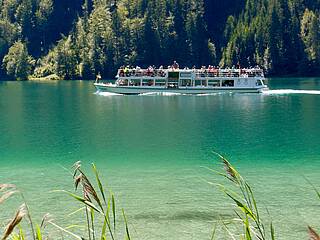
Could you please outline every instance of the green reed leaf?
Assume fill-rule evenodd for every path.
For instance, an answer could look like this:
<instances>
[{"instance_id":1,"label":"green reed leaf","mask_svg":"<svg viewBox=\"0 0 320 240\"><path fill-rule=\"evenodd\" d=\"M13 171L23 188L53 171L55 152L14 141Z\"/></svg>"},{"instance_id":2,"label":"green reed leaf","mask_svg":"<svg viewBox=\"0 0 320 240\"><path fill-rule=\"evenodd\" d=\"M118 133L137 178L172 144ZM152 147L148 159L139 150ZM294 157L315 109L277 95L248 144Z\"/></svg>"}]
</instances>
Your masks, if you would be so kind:
<instances>
[{"instance_id":1,"label":"green reed leaf","mask_svg":"<svg viewBox=\"0 0 320 240\"><path fill-rule=\"evenodd\" d=\"M112 230L109 219L108 219L106 215L104 215L105 220L109 231L110 235L112 239L113 240L114 240L114 238Z\"/></svg>"},{"instance_id":2,"label":"green reed leaf","mask_svg":"<svg viewBox=\"0 0 320 240\"><path fill-rule=\"evenodd\" d=\"M36 224L36 234L37 240L42 240L42 237L41 230L38 224Z\"/></svg>"},{"instance_id":3,"label":"green reed leaf","mask_svg":"<svg viewBox=\"0 0 320 240\"><path fill-rule=\"evenodd\" d=\"M246 215L246 217L244 221L245 228L245 232L246 240L252 240L250 228L248 217L248 215Z\"/></svg>"},{"instance_id":4,"label":"green reed leaf","mask_svg":"<svg viewBox=\"0 0 320 240\"><path fill-rule=\"evenodd\" d=\"M270 227L271 239L274 240L275 240L275 231L272 223L271 221Z\"/></svg>"},{"instance_id":5,"label":"green reed leaf","mask_svg":"<svg viewBox=\"0 0 320 240\"><path fill-rule=\"evenodd\" d=\"M126 238L127 240L131 240L131 239L130 235L127 221L126 216L123 208L122 211L122 212L125 224L126 232Z\"/></svg>"},{"instance_id":6,"label":"green reed leaf","mask_svg":"<svg viewBox=\"0 0 320 240\"><path fill-rule=\"evenodd\" d=\"M101 240L105 240L106 238L106 232L107 224L107 220L108 219L104 218L104 221L101 234Z\"/></svg>"},{"instance_id":7,"label":"green reed leaf","mask_svg":"<svg viewBox=\"0 0 320 240\"><path fill-rule=\"evenodd\" d=\"M215 238L216 231L217 227L217 222L214 226L212 233L211 238L210 240L214 240Z\"/></svg>"},{"instance_id":8,"label":"green reed leaf","mask_svg":"<svg viewBox=\"0 0 320 240\"><path fill-rule=\"evenodd\" d=\"M245 205L235 198L230 194L226 192L226 195L230 197L237 205L240 209L242 211L254 220L256 220L256 218L250 209Z\"/></svg>"},{"instance_id":9,"label":"green reed leaf","mask_svg":"<svg viewBox=\"0 0 320 240\"><path fill-rule=\"evenodd\" d=\"M95 164L92 164L92 168L95 175L98 186L104 202L105 204L106 205L107 205L104 191L103 186L100 179L97 168L96 168Z\"/></svg>"},{"instance_id":10,"label":"green reed leaf","mask_svg":"<svg viewBox=\"0 0 320 240\"><path fill-rule=\"evenodd\" d=\"M19 224L19 240L25 240L25 235L21 226Z\"/></svg>"},{"instance_id":11,"label":"green reed leaf","mask_svg":"<svg viewBox=\"0 0 320 240\"><path fill-rule=\"evenodd\" d=\"M114 195L113 193L111 197L112 201L112 206L113 220L114 230L115 232L116 224L116 208Z\"/></svg>"},{"instance_id":12,"label":"green reed leaf","mask_svg":"<svg viewBox=\"0 0 320 240\"><path fill-rule=\"evenodd\" d=\"M91 202L87 200L82 197L72 193L68 191L62 190L60 191L66 193L70 196L76 200L84 204L90 208L94 209L96 211L101 214L103 214L100 209L99 209Z\"/></svg>"}]
</instances>

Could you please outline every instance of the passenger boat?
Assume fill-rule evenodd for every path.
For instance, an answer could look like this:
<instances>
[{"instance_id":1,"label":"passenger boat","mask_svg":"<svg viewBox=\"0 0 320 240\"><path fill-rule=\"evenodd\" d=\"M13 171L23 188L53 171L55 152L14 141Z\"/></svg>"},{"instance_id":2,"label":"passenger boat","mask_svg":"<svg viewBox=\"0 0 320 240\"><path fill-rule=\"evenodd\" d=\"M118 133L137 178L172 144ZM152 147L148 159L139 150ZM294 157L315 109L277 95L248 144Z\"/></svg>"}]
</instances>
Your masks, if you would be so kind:
<instances>
[{"instance_id":1,"label":"passenger boat","mask_svg":"<svg viewBox=\"0 0 320 240\"><path fill-rule=\"evenodd\" d=\"M177 67L169 67L168 69L148 67L148 69L134 68L122 68L118 70L115 83L110 83L104 82L97 78L96 82L94 84L96 88L99 92L108 92L127 95L132 94L159 93L170 93L193 94L207 94L221 92L259 93L268 89L264 82L265 79L264 74L262 69L258 68L234 69L222 69L209 66L208 68L204 67L200 69L180 69Z\"/></svg>"}]
</instances>

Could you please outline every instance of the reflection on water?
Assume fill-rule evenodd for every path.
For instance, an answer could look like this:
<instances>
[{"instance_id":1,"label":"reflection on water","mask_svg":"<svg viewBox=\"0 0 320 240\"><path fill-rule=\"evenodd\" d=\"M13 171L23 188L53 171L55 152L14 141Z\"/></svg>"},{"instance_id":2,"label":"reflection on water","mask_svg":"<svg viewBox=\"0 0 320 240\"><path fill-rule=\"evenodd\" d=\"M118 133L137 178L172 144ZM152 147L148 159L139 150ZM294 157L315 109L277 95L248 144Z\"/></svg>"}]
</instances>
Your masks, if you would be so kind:
<instances>
[{"instance_id":1,"label":"reflection on water","mask_svg":"<svg viewBox=\"0 0 320 240\"><path fill-rule=\"evenodd\" d=\"M253 186L261 207L267 206L270 214L276 216L275 223L281 239L306 239L305 226L318 224L319 209L314 207L317 200L312 188L304 181L304 176L316 185L320 180L320 128L319 79L271 79L268 83L271 90L266 94L223 94L199 96L160 96L156 95L138 96L116 96L108 94L96 94L91 82L9 82L0 85L0 182L13 182L24 191L34 214L40 216L48 211L54 214L57 222L68 225L71 219L65 215L77 209L65 196L47 193L55 189L72 189L70 173L66 171L75 161L82 160L84 167L95 161L100 171L119 199L119 206L124 207L129 218L136 230L137 239L208 239L218 215L230 220L233 213L231 205L217 189L212 189L204 180L220 180L200 166L220 168L211 152L213 150L223 153L239 168Z\"/></svg>"}]
</instances>

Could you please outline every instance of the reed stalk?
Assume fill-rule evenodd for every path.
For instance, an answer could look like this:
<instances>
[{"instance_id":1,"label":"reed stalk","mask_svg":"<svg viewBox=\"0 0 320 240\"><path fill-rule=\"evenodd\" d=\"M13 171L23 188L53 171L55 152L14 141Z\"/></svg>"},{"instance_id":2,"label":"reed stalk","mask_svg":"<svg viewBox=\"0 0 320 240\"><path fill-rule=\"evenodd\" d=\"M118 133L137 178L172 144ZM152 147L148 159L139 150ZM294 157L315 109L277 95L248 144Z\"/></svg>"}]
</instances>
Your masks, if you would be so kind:
<instances>
[{"instance_id":1,"label":"reed stalk","mask_svg":"<svg viewBox=\"0 0 320 240\"><path fill-rule=\"evenodd\" d=\"M217 173L225 178L235 186L238 191L233 191L225 186L220 184L217 185L224 194L231 200L236 204L237 209L235 212L237 218L242 224L244 231L241 237L247 240L251 240L255 239L262 240L275 239L275 231L272 222L269 223L268 231L265 224L262 220L260 216L260 212L255 196L251 187L248 182L244 179L236 169L226 158L219 154L215 153L223 165L224 172L219 172L212 170L213 172Z\"/></svg>"},{"instance_id":2,"label":"reed stalk","mask_svg":"<svg viewBox=\"0 0 320 240\"><path fill-rule=\"evenodd\" d=\"M84 236L88 236L88 240L116 240L119 238L116 230L120 229L116 226L117 220L117 210L115 196L109 188L108 191L109 195L103 185L96 166L92 163L92 170L94 174L95 181L90 180L82 169L80 161L74 164L73 182L75 187L75 192L63 191L75 200L84 206L70 215L80 211L84 211L84 219L86 226L84 232L79 235L73 233L66 228L60 226L52 221L50 215L46 214L39 225L32 220L29 208L23 195L18 191L14 185L6 184L0 184L0 204L4 203L18 192L24 201L20 206L14 216L7 225L2 235L1 240L26 240L31 238L35 240L52 239L49 235L45 237L44 230L48 223L73 239L84 240ZM275 240L275 230L272 222L266 224L261 218L260 210L251 186L240 174L236 169L226 158L219 154L217 154L223 166L224 171L220 172L210 169L214 172L227 179L232 185L236 187L235 191L222 184L216 184L219 188L236 206L235 215L237 219L241 224L243 231L240 236L240 239L251 240ZM121 209L124 228L124 235L126 240L132 239L129 229L127 218L123 209ZM308 226L309 240L320 240L319 235L314 228ZM227 225L224 221L221 221L226 232L229 235L229 239L239 239L234 232ZM23 219L27 219L29 228L24 230L20 225ZM211 240L216 239L217 224L211 234ZM310 183L319 199L320 201L320 192Z\"/></svg>"}]
</instances>

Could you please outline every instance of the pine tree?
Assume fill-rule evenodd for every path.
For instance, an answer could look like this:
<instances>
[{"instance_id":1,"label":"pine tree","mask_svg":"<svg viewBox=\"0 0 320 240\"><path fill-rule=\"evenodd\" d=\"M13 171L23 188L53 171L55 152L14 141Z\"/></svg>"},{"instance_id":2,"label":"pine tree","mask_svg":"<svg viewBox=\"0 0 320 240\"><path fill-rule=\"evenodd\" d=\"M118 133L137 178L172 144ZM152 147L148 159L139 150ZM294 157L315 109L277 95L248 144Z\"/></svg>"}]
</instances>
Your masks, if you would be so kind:
<instances>
[{"instance_id":1,"label":"pine tree","mask_svg":"<svg viewBox=\"0 0 320 240\"><path fill-rule=\"evenodd\" d=\"M301 36L305 46L305 51L307 55L309 60L315 63L320 63L320 19L314 12L307 9L306 9L303 15L301 23Z\"/></svg>"},{"instance_id":2,"label":"pine tree","mask_svg":"<svg viewBox=\"0 0 320 240\"><path fill-rule=\"evenodd\" d=\"M16 41L10 48L8 54L4 57L3 61L3 65L8 75L18 80L27 80L28 76L31 72L31 70L33 62L32 58L29 56L26 45L22 42L20 41Z\"/></svg>"}]
</instances>

